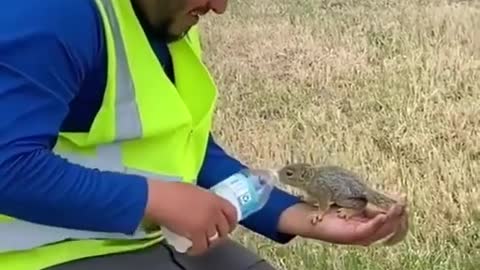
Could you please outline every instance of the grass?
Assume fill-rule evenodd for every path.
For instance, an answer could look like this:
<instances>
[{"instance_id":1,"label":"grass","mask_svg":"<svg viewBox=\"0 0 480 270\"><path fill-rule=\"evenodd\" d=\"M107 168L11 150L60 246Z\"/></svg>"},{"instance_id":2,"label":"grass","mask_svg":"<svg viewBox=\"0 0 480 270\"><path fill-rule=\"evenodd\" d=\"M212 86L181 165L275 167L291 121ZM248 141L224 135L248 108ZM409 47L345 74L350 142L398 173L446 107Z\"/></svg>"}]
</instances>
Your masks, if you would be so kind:
<instances>
[{"instance_id":1,"label":"grass","mask_svg":"<svg viewBox=\"0 0 480 270\"><path fill-rule=\"evenodd\" d=\"M230 1L227 13L221 16L210 16L201 24L207 62L219 86L220 94L214 129L218 140L238 158L252 165L265 167L276 166L292 160L337 164L354 170L368 177L374 186L384 190L406 192L410 200L411 232L405 242L390 248L360 248L331 245L317 241L298 239L287 245L278 245L258 235L239 230L234 237L281 269L466 269L479 269L480 263L480 178L480 3L475 1L393 0L335 0L290 0Z\"/></svg>"}]
</instances>

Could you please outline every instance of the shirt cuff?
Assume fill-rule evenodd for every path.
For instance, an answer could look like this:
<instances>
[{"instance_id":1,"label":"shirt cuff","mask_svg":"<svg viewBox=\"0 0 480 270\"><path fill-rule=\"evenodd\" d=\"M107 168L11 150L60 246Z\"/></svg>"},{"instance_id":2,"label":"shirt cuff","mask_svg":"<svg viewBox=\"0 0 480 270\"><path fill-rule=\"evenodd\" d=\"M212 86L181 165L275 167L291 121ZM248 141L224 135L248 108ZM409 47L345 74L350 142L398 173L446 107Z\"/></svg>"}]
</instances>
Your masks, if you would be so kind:
<instances>
[{"instance_id":1,"label":"shirt cuff","mask_svg":"<svg viewBox=\"0 0 480 270\"><path fill-rule=\"evenodd\" d=\"M265 206L260 210L240 222L240 224L253 231L278 243L285 244L292 240L296 236L279 232L278 229L279 220L282 213L288 208L302 201L299 198L277 188L273 188L271 195Z\"/></svg>"},{"instance_id":2,"label":"shirt cuff","mask_svg":"<svg viewBox=\"0 0 480 270\"><path fill-rule=\"evenodd\" d=\"M280 216L287 208L300 202L299 198L279 189L274 188L271 193L270 197L265 206L260 210L240 222L241 225L250 230L279 243L287 243L296 236L278 232L278 225ZM201 171L200 171L197 184L200 186L208 189L214 185L243 169L249 168L226 153L215 141L210 135L206 156Z\"/></svg>"}]
</instances>

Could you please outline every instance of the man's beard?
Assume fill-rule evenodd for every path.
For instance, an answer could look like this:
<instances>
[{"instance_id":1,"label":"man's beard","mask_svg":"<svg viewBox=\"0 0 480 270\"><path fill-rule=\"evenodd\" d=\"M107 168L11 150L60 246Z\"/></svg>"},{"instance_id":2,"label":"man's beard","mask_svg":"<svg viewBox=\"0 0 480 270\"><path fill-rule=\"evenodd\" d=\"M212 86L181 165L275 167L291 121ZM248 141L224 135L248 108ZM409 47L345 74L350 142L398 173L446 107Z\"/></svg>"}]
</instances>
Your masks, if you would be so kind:
<instances>
[{"instance_id":1,"label":"man's beard","mask_svg":"<svg viewBox=\"0 0 480 270\"><path fill-rule=\"evenodd\" d=\"M180 34L173 34L169 32L170 27L173 23L173 19L167 19L162 23L153 27L153 33L155 37L163 41L168 43L177 41L182 38L186 35L186 31Z\"/></svg>"}]
</instances>

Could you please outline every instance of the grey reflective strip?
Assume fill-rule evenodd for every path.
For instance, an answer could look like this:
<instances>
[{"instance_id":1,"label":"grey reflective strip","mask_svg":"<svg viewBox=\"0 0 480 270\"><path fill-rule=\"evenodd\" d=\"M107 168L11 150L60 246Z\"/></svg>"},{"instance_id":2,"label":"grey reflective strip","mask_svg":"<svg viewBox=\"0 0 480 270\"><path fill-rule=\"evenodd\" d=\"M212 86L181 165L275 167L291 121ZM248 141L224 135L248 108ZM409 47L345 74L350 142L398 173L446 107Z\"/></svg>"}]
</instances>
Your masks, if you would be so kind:
<instances>
[{"instance_id":1,"label":"grey reflective strip","mask_svg":"<svg viewBox=\"0 0 480 270\"><path fill-rule=\"evenodd\" d=\"M109 19L115 45L116 49L115 50L117 66L116 79L116 141L141 137L142 135L142 129L139 111L135 98L134 86L129 67L127 62L127 58L121 32L118 23L111 0L101 0L105 9L107 15Z\"/></svg>"},{"instance_id":2,"label":"grey reflective strip","mask_svg":"<svg viewBox=\"0 0 480 270\"><path fill-rule=\"evenodd\" d=\"M96 147L97 155L91 156L86 156L68 152L60 152L58 154L72 163L78 164L90 168L95 168L100 170L118 172L143 176L150 179L156 179L166 181L175 181L179 182L183 180L181 177L162 174L157 174L137 169L129 168L124 166L121 158L122 156L120 147L120 142Z\"/></svg>"},{"instance_id":3,"label":"grey reflective strip","mask_svg":"<svg viewBox=\"0 0 480 270\"><path fill-rule=\"evenodd\" d=\"M71 159L76 159L80 162L92 164L97 164L97 168L104 170L103 168L111 168L110 170L132 174L140 175L153 180L154 179L168 181L182 181L182 178L175 176L170 176L163 174L157 174L137 169L130 168L124 167L122 159L122 155L120 146L120 142L107 145L102 145L97 147L97 155L95 158L87 160L78 156L75 156L71 154L66 154L66 156L70 156ZM99 163L102 167L98 167ZM77 159L80 158L81 160Z\"/></svg>"},{"instance_id":4,"label":"grey reflective strip","mask_svg":"<svg viewBox=\"0 0 480 270\"><path fill-rule=\"evenodd\" d=\"M30 249L39 246L54 243L60 241L72 239L142 239L146 237L146 233L142 228L138 228L136 232L132 235L128 235L120 233L109 233L80 230L55 227L27 222L20 220L13 220L0 223L0 252ZM70 161L69 162L97 169L136 174L150 178L168 181L181 181L182 178L158 174L148 173L139 170L126 168L122 166L120 144L115 142L115 144L99 146L97 150L98 155L87 158L85 156L69 153L58 153L63 157Z\"/></svg>"},{"instance_id":5,"label":"grey reflective strip","mask_svg":"<svg viewBox=\"0 0 480 270\"><path fill-rule=\"evenodd\" d=\"M0 242L0 252L15 251L24 250L65 240L78 239L144 239L147 235L142 229L138 229L133 235L128 235L120 233L108 233L69 229L42 225L19 220L15 220L9 223L0 223L0 238L2 239Z\"/></svg>"}]
</instances>

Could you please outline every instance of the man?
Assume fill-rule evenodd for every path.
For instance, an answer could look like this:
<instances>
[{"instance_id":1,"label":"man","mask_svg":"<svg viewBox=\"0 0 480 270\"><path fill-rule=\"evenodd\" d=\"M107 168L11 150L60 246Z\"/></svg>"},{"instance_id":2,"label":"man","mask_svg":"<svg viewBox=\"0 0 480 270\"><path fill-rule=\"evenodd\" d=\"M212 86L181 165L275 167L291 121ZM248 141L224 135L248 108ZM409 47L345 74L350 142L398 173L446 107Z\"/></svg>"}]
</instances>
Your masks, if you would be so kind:
<instances>
[{"instance_id":1,"label":"man","mask_svg":"<svg viewBox=\"0 0 480 270\"><path fill-rule=\"evenodd\" d=\"M2 270L43 269L69 270L76 269L274 269L269 264L227 238L236 225L236 211L228 202L205 190L246 166L225 153L213 139L210 130L217 91L201 61L201 49L195 26L200 16L212 11L220 14L226 10L227 0L70 0L6 1L0 10L0 107L3 117L0 127L0 265ZM338 244L367 245L394 232L405 216L403 209L394 208L386 215L372 215L346 222L336 218L333 212L314 228L308 221L309 207L287 193L276 188L264 209L239 223L245 227L279 243L288 243L295 235ZM186 254L178 253L165 243L158 229L149 230L143 225L148 223L163 226L192 240L193 245Z\"/></svg>"}]
</instances>

